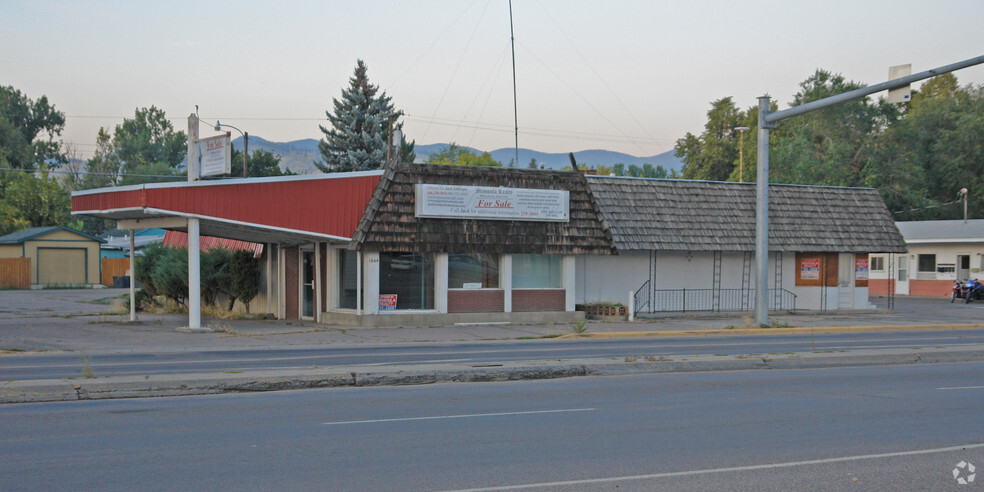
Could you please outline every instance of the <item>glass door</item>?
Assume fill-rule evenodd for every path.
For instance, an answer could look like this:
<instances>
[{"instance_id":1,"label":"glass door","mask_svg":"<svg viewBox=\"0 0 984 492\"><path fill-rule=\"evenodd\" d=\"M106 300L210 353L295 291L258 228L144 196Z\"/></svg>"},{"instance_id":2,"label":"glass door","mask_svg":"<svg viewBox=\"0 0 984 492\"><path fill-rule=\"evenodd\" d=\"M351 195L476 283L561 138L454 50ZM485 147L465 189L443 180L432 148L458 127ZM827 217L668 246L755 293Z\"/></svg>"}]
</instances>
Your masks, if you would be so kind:
<instances>
[{"instance_id":1,"label":"glass door","mask_svg":"<svg viewBox=\"0 0 984 492\"><path fill-rule=\"evenodd\" d=\"M301 267L302 275L301 318L313 319L315 306L315 284L314 251L302 251L302 263Z\"/></svg>"}]
</instances>

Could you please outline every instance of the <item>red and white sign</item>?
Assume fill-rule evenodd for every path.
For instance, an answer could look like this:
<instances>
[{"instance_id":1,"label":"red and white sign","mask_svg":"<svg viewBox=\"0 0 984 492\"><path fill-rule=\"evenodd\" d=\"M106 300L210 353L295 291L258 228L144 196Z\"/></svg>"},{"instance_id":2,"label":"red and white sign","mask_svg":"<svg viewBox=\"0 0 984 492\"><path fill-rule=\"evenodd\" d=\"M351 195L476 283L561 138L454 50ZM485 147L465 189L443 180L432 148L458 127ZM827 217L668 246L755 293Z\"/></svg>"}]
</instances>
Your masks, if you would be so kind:
<instances>
[{"instance_id":1,"label":"red and white sign","mask_svg":"<svg viewBox=\"0 0 984 492\"><path fill-rule=\"evenodd\" d=\"M868 258L866 257L864 258L856 258L856 267L855 280L869 280L869 273Z\"/></svg>"},{"instance_id":2,"label":"red and white sign","mask_svg":"<svg viewBox=\"0 0 984 492\"><path fill-rule=\"evenodd\" d=\"M200 166L200 177L227 174L231 173L231 137L227 132L226 134L200 139L197 142L199 152Z\"/></svg>"},{"instance_id":3,"label":"red and white sign","mask_svg":"<svg viewBox=\"0 0 984 492\"><path fill-rule=\"evenodd\" d=\"M819 280L820 276L820 258L801 258L801 267L800 278L806 280Z\"/></svg>"},{"instance_id":4,"label":"red and white sign","mask_svg":"<svg viewBox=\"0 0 984 492\"><path fill-rule=\"evenodd\" d=\"M395 310L397 305L397 294L379 294L379 311L390 310Z\"/></svg>"},{"instance_id":5,"label":"red and white sign","mask_svg":"<svg viewBox=\"0 0 984 492\"><path fill-rule=\"evenodd\" d=\"M415 190L416 217L432 218L539 221L546 222L569 222L569 192L565 190L557 190L453 185L417 184Z\"/></svg>"}]
</instances>

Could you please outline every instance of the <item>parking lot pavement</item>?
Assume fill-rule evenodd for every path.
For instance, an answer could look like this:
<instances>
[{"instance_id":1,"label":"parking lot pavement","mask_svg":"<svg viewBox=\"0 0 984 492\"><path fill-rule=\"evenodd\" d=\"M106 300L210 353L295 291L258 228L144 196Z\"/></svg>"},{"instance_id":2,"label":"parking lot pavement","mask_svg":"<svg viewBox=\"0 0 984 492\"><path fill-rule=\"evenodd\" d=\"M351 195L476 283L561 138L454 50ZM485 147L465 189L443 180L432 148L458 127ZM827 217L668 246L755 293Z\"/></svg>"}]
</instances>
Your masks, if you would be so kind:
<instances>
[{"instance_id":1,"label":"parking lot pavement","mask_svg":"<svg viewBox=\"0 0 984 492\"><path fill-rule=\"evenodd\" d=\"M409 343L502 340L572 334L573 326L566 324L531 325L480 325L425 327L366 328L327 325L299 320L246 320L203 318L202 325L212 329L212 333L180 333L175 330L187 324L187 315L139 313L137 322L130 322L120 303L126 289L89 289L54 290L0 291L0 351L74 350L94 353L117 352L144 352L335 346L378 345ZM984 303L950 303L949 299L898 297L893 311L884 310L886 299L871 299L881 309L847 313L823 312L773 313L769 319L775 327L870 327L926 325L962 325L984 323ZM752 313L665 313L634 321L589 321L585 328L590 333L661 332L755 328Z\"/></svg>"}]
</instances>

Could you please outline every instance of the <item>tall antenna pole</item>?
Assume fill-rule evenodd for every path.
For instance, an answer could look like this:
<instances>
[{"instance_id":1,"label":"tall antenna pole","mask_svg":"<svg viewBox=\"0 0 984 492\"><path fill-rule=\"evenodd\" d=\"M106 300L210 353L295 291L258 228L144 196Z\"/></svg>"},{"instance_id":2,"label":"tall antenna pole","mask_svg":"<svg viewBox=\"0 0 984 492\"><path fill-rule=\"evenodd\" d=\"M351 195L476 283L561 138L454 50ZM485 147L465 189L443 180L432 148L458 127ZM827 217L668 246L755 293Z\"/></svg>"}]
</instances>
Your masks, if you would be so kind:
<instances>
[{"instance_id":1,"label":"tall antenna pole","mask_svg":"<svg viewBox=\"0 0 984 492\"><path fill-rule=\"evenodd\" d=\"M514 119L515 141L514 151L515 151L514 165L518 168L520 165L518 157L518 112L516 84L515 46L515 40L513 27L512 6L511 0L509 0L510 31L511 37L512 63L513 93L514 91Z\"/></svg>"}]
</instances>

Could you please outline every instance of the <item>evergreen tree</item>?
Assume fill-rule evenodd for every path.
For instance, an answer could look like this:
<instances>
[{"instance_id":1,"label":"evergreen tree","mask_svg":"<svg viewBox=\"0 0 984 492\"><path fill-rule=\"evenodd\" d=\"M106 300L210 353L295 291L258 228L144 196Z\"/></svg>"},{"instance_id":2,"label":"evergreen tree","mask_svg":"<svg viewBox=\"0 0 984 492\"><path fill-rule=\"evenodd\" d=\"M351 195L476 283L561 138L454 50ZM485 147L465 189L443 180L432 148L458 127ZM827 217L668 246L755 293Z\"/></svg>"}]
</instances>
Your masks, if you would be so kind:
<instances>
[{"instance_id":1,"label":"evergreen tree","mask_svg":"<svg viewBox=\"0 0 984 492\"><path fill-rule=\"evenodd\" d=\"M386 147L389 135L389 115L395 113L390 97L379 91L379 87L369 83L366 64L360 58L350 81L350 86L342 91L341 99L333 99L334 113L326 111L326 115L331 125L331 129L318 125L325 137L318 143L323 162L314 162L322 172L335 172L356 171L379 168L386 157ZM402 123L397 123L393 129L402 128Z\"/></svg>"}]
</instances>

